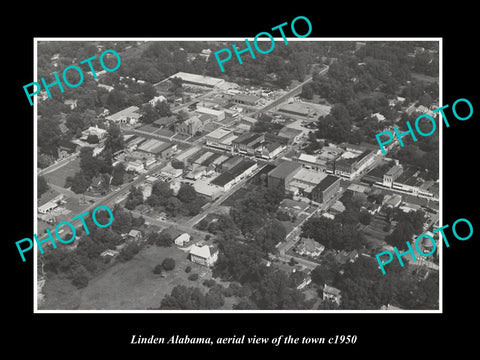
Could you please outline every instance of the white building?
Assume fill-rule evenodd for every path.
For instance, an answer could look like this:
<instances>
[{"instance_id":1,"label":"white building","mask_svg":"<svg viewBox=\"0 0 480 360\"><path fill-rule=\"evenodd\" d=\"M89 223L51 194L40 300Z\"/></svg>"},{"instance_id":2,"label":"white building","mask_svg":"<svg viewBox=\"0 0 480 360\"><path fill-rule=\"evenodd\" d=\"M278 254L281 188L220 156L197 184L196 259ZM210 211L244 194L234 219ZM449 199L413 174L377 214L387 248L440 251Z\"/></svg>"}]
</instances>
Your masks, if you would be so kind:
<instances>
[{"instance_id":1,"label":"white building","mask_svg":"<svg viewBox=\"0 0 480 360\"><path fill-rule=\"evenodd\" d=\"M174 243L179 246L183 246L190 241L190 235L187 233L183 233L174 240Z\"/></svg>"},{"instance_id":2,"label":"white building","mask_svg":"<svg viewBox=\"0 0 480 360\"><path fill-rule=\"evenodd\" d=\"M218 257L218 250L215 246L203 245L204 246L193 245L190 251L190 257L191 261L205 266L211 267L217 261Z\"/></svg>"}]
</instances>

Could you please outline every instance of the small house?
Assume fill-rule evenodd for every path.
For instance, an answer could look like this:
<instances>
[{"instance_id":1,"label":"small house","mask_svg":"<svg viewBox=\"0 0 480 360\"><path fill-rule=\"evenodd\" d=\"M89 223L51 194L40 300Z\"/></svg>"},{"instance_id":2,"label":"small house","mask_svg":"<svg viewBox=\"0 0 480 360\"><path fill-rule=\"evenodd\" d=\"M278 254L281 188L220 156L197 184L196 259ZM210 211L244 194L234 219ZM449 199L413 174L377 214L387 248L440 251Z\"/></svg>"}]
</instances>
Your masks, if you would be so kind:
<instances>
[{"instance_id":1,"label":"small house","mask_svg":"<svg viewBox=\"0 0 480 360\"><path fill-rule=\"evenodd\" d=\"M190 241L190 236L188 233L184 233L175 238L174 243L178 246L183 246Z\"/></svg>"}]
</instances>

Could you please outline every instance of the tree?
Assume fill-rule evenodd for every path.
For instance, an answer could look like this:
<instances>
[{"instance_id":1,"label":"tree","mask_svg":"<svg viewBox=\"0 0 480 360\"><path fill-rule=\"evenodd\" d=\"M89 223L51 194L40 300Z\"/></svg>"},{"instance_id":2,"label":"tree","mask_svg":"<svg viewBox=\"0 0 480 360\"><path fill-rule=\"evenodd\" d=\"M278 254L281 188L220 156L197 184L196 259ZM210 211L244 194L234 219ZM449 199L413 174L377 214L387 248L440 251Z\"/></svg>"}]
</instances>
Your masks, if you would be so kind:
<instances>
[{"instance_id":1,"label":"tree","mask_svg":"<svg viewBox=\"0 0 480 360\"><path fill-rule=\"evenodd\" d=\"M119 163L113 167L111 183L113 185L118 186L123 184L126 171L123 163Z\"/></svg>"},{"instance_id":2,"label":"tree","mask_svg":"<svg viewBox=\"0 0 480 360\"><path fill-rule=\"evenodd\" d=\"M47 182L43 176L37 176L37 197L39 198L41 197L43 193L47 192L49 190L49 186Z\"/></svg>"},{"instance_id":3,"label":"tree","mask_svg":"<svg viewBox=\"0 0 480 360\"><path fill-rule=\"evenodd\" d=\"M197 273L193 273L188 276L188 280L193 281L194 281L198 280L199 276Z\"/></svg>"},{"instance_id":4,"label":"tree","mask_svg":"<svg viewBox=\"0 0 480 360\"><path fill-rule=\"evenodd\" d=\"M157 264L153 270L153 273L156 274L162 274L163 270L163 268L162 264Z\"/></svg>"},{"instance_id":5,"label":"tree","mask_svg":"<svg viewBox=\"0 0 480 360\"><path fill-rule=\"evenodd\" d=\"M367 211L360 211L359 214L359 222L364 225L369 225L371 221L372 217L372 215Z\"/></svg>"},{"instance_id":6,"label":"tree","mask_svg":"<svg viewBox=\"0 0 480 360\"><path fill-rule=\"evenodd\" d=\"M139 246L136 242L132 242L128 244L119 252L118 259L123 262L131 260L140 250Z\"/></svg>"},{"instance_id":7,"label":"tree","mask_svg":"<svg viewBox=\"0 0 480 360\"><path fill-rule=\"evenodd\" d=\"M172 258L165 258L162 263L162 266L164 270L169 271L173 270L175 267L175 260Z\"/></svg>"},{"instance_id":8,"label":"tree","mask_svg":"<svg viewBox=\"0 0 480 360\"><path fill-rule=\"evenodd\" d=\"M325 283L325 276L324 271L321 266L316 266L312 271L310 275L313 282L318 285L323 287L323 286Z\"/></svg>"},{"instance_id":9,"label":"tree","mask_svg":"<svg viewBox=\"0 0 480 360\"><path fill-rule=\"evenodd\" d=\"M143 203L143 195L142 191L134 186L130 187L130 191L125 204L125 208L132 210L137 206Z\"/></svg>"},{"instance_id":10,"label":"tree","mask_svg":"<svg viewBox=\"0 0 480 360\"><path fill-rule=\"evenodd\" d=\"M83 174L83 172L76 172L73 177L68 177L67 176L65 185L68 189L69 186L73 192L77 194L84 194L87 190L91 184L91 180L87 178L88 177Z\"/></svg>"},{"instance_id":11,"label":"tree","mask_svg":"<svg viewBox=\"0 0 480 360\"><path fill-rule=\"evenodd\" d=\"M97 144L99 143L99 139L97 135L93 134L91 134L87 137L86 141L91 144Z\"/></svg>"},{"instance_id":12,"label":"tree","mask_svg":"<svg viewBox=\"0 0 480 360\"><path fill-rule=\"evenodd\" d=\"M78 288L83 288L87 286L89 281L89 274L88 272L83 265L77 265L72 271L71 278L72 284Z\"/></svg>"},{"instance_id":13,"label":"tree","mask_svg":"<svg viewBox=\"0 0 480 360\"><path fill-rule=\"evenodd\" d=\"M142 122L147 124L152 123L159 118L158 114L150 103L147 103L142 106L141 111L142 115L140 119L141 121Z\"/></svg>"},{"instance_id":14,"label":"tree","mask_svg":"<svg viewBox=\"0 0 480 360\"><path fill-rule=\"evenodd\" d=\"M165 101L161 101L156 104L154 108L157 113L160 117L168 117L172 115L169 104Z\"/></svg>"},{"instance_id":15,"label":"tree","mask_svg":"<svg viewBox=\"0 0 480 360\"><path fill-rule=\"evenodd\" d=\"M192 185L182 183L177 195L177 198L181 201L185 203L191 203L196 200L197 196L197 193Z\"/></svg>"},{"instance_id":16,"label":"tree","mask_svg":"<svg viewBox=\"0 0 480 360\"><path fill-rule=\"evenodd\" d=\"M173 217L177 216L182 208L182 203L177 198L172 196L173 197L168 198L168 199L165 205L165 210L169 216Z\"/></svg>"},{"instance_id":17,"label":"tree","mask_svg":"<svg viewBox=\"0 0 480 360\"><path fill-rule=\"evenodd\" d=\"M166 231L162 231L162 232L158 234L158 236L156 240L156 245L158 246L165 247L169 247L173 245L173 239L170 233Z\"/></svg>"}]
</instances>

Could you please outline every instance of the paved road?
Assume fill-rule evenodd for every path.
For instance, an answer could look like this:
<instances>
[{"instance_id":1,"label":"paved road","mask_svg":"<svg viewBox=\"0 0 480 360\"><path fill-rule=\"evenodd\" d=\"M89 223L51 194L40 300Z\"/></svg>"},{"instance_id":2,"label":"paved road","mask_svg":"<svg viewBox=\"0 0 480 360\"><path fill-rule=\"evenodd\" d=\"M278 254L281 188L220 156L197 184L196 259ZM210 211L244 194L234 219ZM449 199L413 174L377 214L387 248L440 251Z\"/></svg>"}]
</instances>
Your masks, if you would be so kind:
<instances>
[{"instance_id":1,"label":"paved road","mask_svg":"<svg viewBox=\"0 0 480 360\"><path fill-rule=\"evenodd\" d=\"M307 83L311 81L312 81L312 76L310 76L304 81L295 87L293 88L283 95L269 104L249 115L250 116L252 117L256 115L267 111L283 102L288 99L288 98L301 92L302 87ZM318 73L321 75L325 74L328 71L329 67L327 66Z\"/></svg>"}]
</instances>

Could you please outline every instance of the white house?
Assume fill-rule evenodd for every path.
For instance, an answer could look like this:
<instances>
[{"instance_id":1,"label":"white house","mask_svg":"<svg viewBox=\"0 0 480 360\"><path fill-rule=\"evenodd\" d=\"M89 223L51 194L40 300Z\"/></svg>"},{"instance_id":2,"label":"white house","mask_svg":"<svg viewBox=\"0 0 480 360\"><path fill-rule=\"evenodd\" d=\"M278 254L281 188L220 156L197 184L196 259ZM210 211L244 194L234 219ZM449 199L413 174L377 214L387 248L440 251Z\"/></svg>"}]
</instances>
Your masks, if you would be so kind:
<instances>
[{"instance_id":1,"label":"white house","mask_svg":"<svg viewBox=\"0 0 480 360\"><path fill-rule=\"evenodd\" d=\"M149 100L149 104L153 106L154 106L159 103L162 102L166 101L166 98L164 96L160 95L153 98L154 99Z\"/></svg>"},{"instance_id":2,"label":"white house","mask_svg":"<svg viewBox=\"0 0 480 360\"><path fill-rule=\"evenodd\" d=\"M50 201L39 207L38 208L38 212L42 214L45 214L49 212L58 207L58 205L56 202Z\"/></svg>"},{"instance_id":3,"label":"white house","mask_svg":"<svg viewBox=\"0 0 480 360\"><path fill-rule=\"evenodd\" d=\"M202 265L210 267L217 261L218 257L218 250L215 246L203 245L204 246L193 245L190 251L190 257L191 261L196 263Z\"/></svg>"},{"instance_id":4,"label":"white house","mask_svg":"<svg viewBox=\"0 0 480 360\"><path fill-rule=\"evenodd\" d=\"M329 285L325 284L324 286L323 293L323 300L329 299L335 302L339 305L340 305L341 295L340 296L341 290L338 289Z\"/></svg>"},{"instance_id":5,"label":"white house","mask_svg":"<svg viewBox=\"0 0 480 360\"><path fill-rule=\"evenodd\" d=\"M184 244L189 242L190 240L190 236L188 233L184 233L180 235L174 240L174 243L179 246L184 246Z\"/></svg>"}]
</instances>

